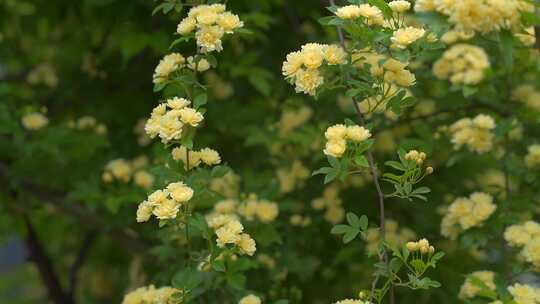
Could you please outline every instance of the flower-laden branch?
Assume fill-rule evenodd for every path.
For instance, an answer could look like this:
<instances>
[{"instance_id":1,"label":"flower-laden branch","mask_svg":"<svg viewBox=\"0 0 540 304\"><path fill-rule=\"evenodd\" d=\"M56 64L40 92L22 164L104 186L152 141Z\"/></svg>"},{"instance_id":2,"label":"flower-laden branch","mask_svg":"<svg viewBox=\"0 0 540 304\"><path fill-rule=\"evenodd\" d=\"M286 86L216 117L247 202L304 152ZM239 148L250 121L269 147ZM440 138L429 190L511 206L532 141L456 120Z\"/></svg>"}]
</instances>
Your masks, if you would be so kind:
<instances>
[{"instance_id":1,"label":"flower-laden branch","mask_svg":"<svg viewBox=\"0 0 540 304\"><path fill-rule=\"evenodd\" d=\"M393 185L396 191L385 196L380 181L379 172L371 148L375 140L370 138L372 125L365 122L375 114L389 113L396 116L400 115L404 109L416 103L408 88L415 84L416 77L408 68L409 62L418 56L438 47L435 35L422 28L408 26L404 14L412 6L408 1L374 2L336 7L334 0L329 0L331 5L328 9L336 16L323 17L319 23L338 27L339 46L310 43L303 46L300 51L290 53L282 67L283 74L290 83L295 85L296 91L317 97L324 90L345 89L347 96L351 98L357 122L346 119L344 124L338 124L330 127L325 131L326 146L323 152L327 155L330 166L318 169L314 174L325 174L325 184L337 178L343 180L351 174L356 174L367 168L372 178L377 192L379 212L379 260L370 292L358 301L343 300L361 304L367 298L380 304L388 293L390 303L394 303L393 285L415 289L435 287L441 285L427 277L421 278L426 272L418 271L420 263L426 262L415 256L412 263L418 264L416 271L408 272L408 281L403 281L397 273L401 270L414 270L413 267L401 268L408 265L407 259L390 259L387 252L392 251L395 255L402 251L386 242L385 207L385 197L395 197L410 200L415 199L428 200L424 195L431 190L426 187L414 188L425 176L433 173L433 168L423 166L426 154L417 150L399 151L400 162L390 161L384 164L401 171L401 175L385 173L382 179ZM347 213L347 225L335 225L331 232L335 234L343 234L343 240L346 244L360 235L365 238L368 217ZM382 277L386 278L382 287L378 283ZM397 248L405 245L398 244Z\"/></svg>"},{"instance_id":2,"label":"flower-laden branch","mask_svg":"<svg viewBox=\"0 0 540 304\"><path fill-rule=\"evenodd\" d=\"M378 198L379 210L379 226L381 238L384 243L385 235L385 211L384 194L381 186L379 180L377 169L371 149L368 149L366 152L369 169L371 173L376 190ZM357 124L363 128L366 124L363 115L355 99L351 99L354 108L356 113L357 120ZM336 26L339 39L340 46L346 51L346 48L343 31L339 25ZM379 279L379 274L377 274L372 284L371 294L374 294L377 283ZM387 263L387 259L386 252L382 251L379 255L379 259ZM394 304L394 298L393 287L390 287L391 296L390 303ZM330 6L335 6L335 0L329 0Z\"/></svg>"},{"instance_id":3,"label":"flower-laden branch","mask_svg":"<svg viewBox=\"0 0 540 304\"><path fill-rule=\"evenodd\" d=\"M207 292L231 293L227 288L242 289L246 279L236 264L248 261L240 256L252 256L256 250L255 240L245 231L239 217L232 214L208 214L205 218L198 209L197 203L213 192L209 188L209 179L222 177L228 173L228 167L220 165L222 161L218 152L209 148L195 149L197 132L203 126L208 98L206 85L200 82L198 74L217 66L217 60L212 54L223 50L222 39L231 34L242 31L243 23L238 16L226 10L225 4L194 5L177 26L177 34L181 36L170 45L172 50L178 43L194 41L196 50L194 55L186 57L178 52L174 52L163 57L155 69L153 77L154 91L163 93L163 100L153 110L145 125L146 134L153 138L160 138L169 155L162 169L170 174L160 182L164 186L148 195L147 199L139 204L136 217L138 222L148 222L154 216L159 222L159 229L174 232L169 234L170 242L182 237L184 258L171 281L171 285L155 289L152 285L140 288L127 294L124 299L124 303L136 302L142 294L146 301L157 301L171 303L183 303L191 301ZM206 276L204 272L212 272L212 276ZM251 296L259 301L259 297Z\"/></svg>"}]
</instances>

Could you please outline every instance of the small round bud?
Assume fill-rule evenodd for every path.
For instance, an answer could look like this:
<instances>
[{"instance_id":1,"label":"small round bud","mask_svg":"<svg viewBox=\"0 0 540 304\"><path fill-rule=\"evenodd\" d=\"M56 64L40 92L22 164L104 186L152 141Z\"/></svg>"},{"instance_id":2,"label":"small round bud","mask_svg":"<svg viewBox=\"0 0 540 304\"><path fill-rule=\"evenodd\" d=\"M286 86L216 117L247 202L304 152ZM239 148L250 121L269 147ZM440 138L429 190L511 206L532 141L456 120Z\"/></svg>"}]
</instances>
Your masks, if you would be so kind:
<instances>
[{"instance_id":1,"label":"small round bud","mask_svg":"<svg viewBox=\"0 0 540 304\"><path fill-rule=\"evenodd\" d=\"M364 291L360 291L358 296L360 300L361 299L365 299L367 296L366 292Z\"/></svg>"},{"instance_id":2,"label":"small round bud","mask_svg":"<svg viewBox=\"0 0 540 304\"><path fill-rule=\"evenodd\" d=\"M108 183L112 182L113 177L111 173L107 172L104 172L102 175L102 180L104 183Z\"/></svg>"},{"instance_id":3,"label":"small round bud","mask_svg":"<svg viewBox=\"0 0 540 304\"><path fill-rule=\"evenodd\" d=\"M429 247L429 241L425 238L424 238L420 240L419 239L418 244L420 248L423 247Z\"/></svg>"},{"instance_id":4,"label":"small round bud","mask_svg":"<svg viewBox=\"0 0 540 304\"><path fill-rule=\"evenodd\" d=\"M432 174L434 170L433 167L430 166L426 168L426 173L428 174Z\"/></svg>"},{"instance_id":5,"label":"small round bud","mask_svg":"<svg viewBox=\"0 0 540 304\"><path fill-rule=\"evenodd\" d=\"M429 253L432 254L435 252L435 248L433 246L429 246Z\"/></svg>"},{"instance_id":6,"label":"small round bud","mask_svg":"<svg viewBox=\"0 0 540 304\"><path fill-rule=\"evenodd\" d=\"M418 243L416 242L407 242L406 247L409 251L409 252L413 252L418 250Z\"/></svg>"},{"instance_id":7,"label":"small round bud","mask_svg":"<svg viewBox=\"0 0 540 304\"><path fill-rule=\"evenodd\" d=\"M429 252L429 247L427 246L424 246L420 247L420 252L423 254L425 254Z\"/></svg>"}]
</instances>

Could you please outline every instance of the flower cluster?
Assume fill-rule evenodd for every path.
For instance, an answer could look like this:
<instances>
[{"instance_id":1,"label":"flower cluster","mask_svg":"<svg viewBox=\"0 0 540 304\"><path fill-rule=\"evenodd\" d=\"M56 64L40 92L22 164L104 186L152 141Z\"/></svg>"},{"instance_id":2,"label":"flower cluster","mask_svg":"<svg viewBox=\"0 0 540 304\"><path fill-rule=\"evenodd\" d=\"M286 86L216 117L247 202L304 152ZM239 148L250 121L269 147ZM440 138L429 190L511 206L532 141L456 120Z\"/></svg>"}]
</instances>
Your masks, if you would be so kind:
<instances>
[{"instance_id":1,"label":"flower cluster","mask_svg":"<svg viewBox=\"0 0 540 304\"><path fill-rule=\"evenodd\" d=\"M343 219L345 215L345 211L342 205L342 201L339 197L339 189L335 186L330 186L325 189L321 197L313 199L311 203L312 208L316 210L325 210L324 219L330 223L335 224L340 223Z\"/></svg>"},{"instance_id":2,"label":"flower cluster","mask_svg":"<svg viewBox=\"0 0 540 304\"><path fill-rule=\"evenodd\" d=\"M162 83L168 80L171 73L178 71L185 67L198 72L203 72L211 68L209 61L204 58L200 58L194 59L194 57L190 55L187 59L179 53L172 53L163 57L158 64L155 69L153 76L153 82L156 84Z\"/></svg>"},{"instance_id":3,"label":"flower cluster","mask_svg":"<svg viewBox=\"0 0 540 304\"><path fill-rule=\"evenodd\" d=\"M344 64L347 59L347 53L338 45L329 45L314 43L309 43L302 46L300 51L293 52L288 54L282 68L282 73L290 82L295 84L296 88L296 92L302 92L311 95L315 95L317 88L324 84L324 79L319 69L326 63L328 65L335 65Z\"/></svg>"},{"instance_id":4,"label":"flower cluster","mask_svg":"<svg viewBox=\"0 0 540 304\"><path fill-rule=\"evenodd\" d=\"M300 214L293 214L289 219L289 223L294 226L305 227L310 225L312 221L311 222L311 217L307 216L303 216Z\"/></svg>"},{"instance_id":5,"label":"flower cluster","mask_svg":"<svg viewBox=\"0 0 540 304\"><path fill-rule=\"evenodd\" d=\"M244 228L235 215L227 214L214 214L211 216L207 216L207 222L209 227L215 230L215 233L217 237L216 242L218 247L222 248L230 244L234 245L239 249L239 253L251 256L256 252L256 244L249 234L243 232Z\"/></svg>"},{"instance_id":6,"label":"flower cluster","mask_svg":"<svg viewBox=\"0 0 540 304\"><path fill-rule=\"evenodd\" d=\"M377 25L382 26L385 22L382 12L378 7L367 4L362 4L360 5L349 5L338 8L335 13L338 18L348 20L355 20L360 18L364 21L366 25Z\"/></svg>"},{"instance_id":7,"label":"flower cluster","mask_svg":"<svg viewBox=\"0 0 540 304\"><path fill-rule=\"evenodd\" d=\"M356 125L350 126L346 126L342 124L338 124L327 128L325 135L327 140L324 151L323 149L324 154L338 158L340 158L345 153L347 149L347 145L348 141L355 145L366 140L372 136L369 130L361 126Z\"/></svg>"},{"instance_id":8,"label":"flower cluster","mask_svg":"<svg viewBox=\"0 0 540 304\"><path fill-rule=\"evenodd\" d=\"M470 118L464 118L459 120L450 126L449 130L452 136L451 141L454 145L455 150L459 149L463 146L467 146L470 151L481 154L490 151L493 146L494 133L492 132L495 127L495 122L493 118L485 114L480 114L472 119Z\"/></svg>"},{"instance_id":9,"label":"flower cluster","mask_svg":"<svg viewBox=\"0 0 540 304\"><path fill-rule=\"evenodd\" d=\"M218 152L210 148L205 148L198 150L189 150L189 159L188 158L188 151L185 146L180 146L174 148L171 153L172 157L175 161L182 161L186 169L189 160L189 168L193 168L198 167L201 163L209 166L216 165L221 163L221 158Z\"/></svg>"},{"instance_id":10,"label":"flower cluster","mask_svg":"<svg viewBox=\"0 0 540 304\"><path fill-rule=\"evenodd\" d=\"M440 79L449 79L451 83L457 85L461 84L470 85L474 85L480 83L484 78L484 71L490 67L489 58L483 49L479 47L467 44L456 44L445 51L441 58L434 63L433 68L433 72L436 77Z\"/></svg>"},{"instance_id":11,"label":"flower cluster","mask_svg":"<svg viewBox=\"0 0 540 304\"><path fill-rule=\"evenodd\" d=\"M43 84L47 86L52 88L57 86L59 81L55 67L51 63L45 62L40 64L31 70L29 72L26 78L26 80L29 84L34 85Z\"/></svg>"},{"instance_id":12,"label":"flower cluster","mask_svg":"<svg viewBox=\"0 0 540 304\"><path fill-rule=\"evenodd\" d=\"M355 52L352 56L353 61L358 68L363 68L367 64L369 67L370 74L375 77L382 79L387 84L394 84L400 87L411 87L415 82L415 75L406 69L408 64L392 58L387 58L386 56L370 51ZM384 92L388 90L383 87L382 90Z\"/></svg>"},{"instance_id":13,"label":"flower cluster","mask_svg":"<svg viewBox=\"0 0 540 304\"><path fill-rule=\"evenodd\" d=\"M471 194L468 198L464 197L457 198L449 207L441 223L441 234L446 237L453 239L455 239L460 232L475 227L482 226L484 221L487 220L497 207L493 202L493 197L489 194L481 192L476 192Z\"/></svg>"},{"instance_id":14,"label":"flower cluster","mask_svg":"<svg viewBox=\"0 0 540 304\"><path fill-rule=\"evenodd\" d=\"M159 136L164 144L174 140L179 140L182 136L182 131L187 127L197 127L204 118L202 114L189 106L192 102L183 98L174 97L166 101L166 103L162 103L155 107L146 123L145 128L146 133L152 138Z\"/></svg>"},{"instance_id":15,"label":"flower cluster","mask_svg":"<svg viewBox=\"0 0 540 304\"><path fill-rule=\"evenodd\" d=\"M495 273L491 271L476 271L469 274L466 279L463 285L461 286L458 297L462 300L471 299L482 294L481 293L484 289L473 282L473 278L482 282L488 290L495 291L496 287L494 279L495 277Z\"/></svg>"},{"instance_id":16,"label":"flower cluster","mask_svg":"<svg viewBox=\"0 0 540 304\"><path fill-rule=\"evenodd\" d=\"M261 304L262 302L260 298L255 295L251 294L239 299L241 300L237 303L240 304Z\"/></svg>"},{"instance_id":17,"label":"flower cluster","mask_svg":"<svg viewBox=\"0 0 540 304\"><path fill-rule=\"evenodd\" d=\"M215 204L212 212L206 216L207 222L212 222L215 217L220 215L231 216L234 218L242 217L248 221L252 221L256 219L263 223L269 223L274 221L279 214L279 208L277 203L264 200L258 200L255 194L250 194L246 201L241 203L233 199L222 200Z\"/></svg>"},{"instance_id":18,"label":"flower cluster","mask_svg":"<svg viewBox=\"0 0 540 304\"><path fill-rule=\"evenodd\" d=\"M268 223L272 222L276 219L279 214L279 208L277 203L264 200L260 200L254 195L250 195L247 201L239 204L237 212L248 221L252 221L256 219L263 223Z\"/></svg>"},{"instance_id":19,"label":"flower cluster","mask_svg":"<svg viewBox=\"0 0 540 304\"><path fill-rule=\"evenodd\" d=\"M425 35L425 29L419 28L408 26L410 27L406 27L398 29L394 32L391 38L392 43L391 47L397 49L406 49L410 45Z\"/></svg>"},{"instance_id":20,"label":"flower cluster","mask_svg":"<svg viewBox=\"0 0 540 304\"><path fill-rule=\"evenodd\" d=\"M411 241L412 242L407 242L406 246L408 251L410 252L414 252L418 251L422 254L432 254L436 251L435 250L434 246L430 245L429 241L425 238L415 242Z\"/></svg>"},{"instance_id":21,"label":"flower cluster","mask_svg":"<svg viewBox=\"0 0 540 304\"><path fill-rule=\"evenodd\" d=\"M299 160L295 160L290 168L281 168L277 169L276 174L279 182L280 188L280 193L288 193L294 190L296 186L300 184L305 180L310 177L310 171L304 166L302 164Z\"/></svg>"},{"instance_id":22,"label":"flower cluster","mask_svg":"<svg viewBox=\"0 0 540 304\"><path fill-rule=\"evenodd\" d=\"M48 118L43 114L39 112L32 112L22 117L21 122L23 126L25 129L33 131L38 130L46 126L49 122Z\"/></svg>"},{"instance_id":23,"label":"flower cluster","mask_svg":"<svg viewBox=\"0 0 540 304\"><path fill-rule=\"evenodd\" d=\"M280 137L284 138L292 131L298 127L304 124L312 117L313 111L308 106L304 106L297 110L285 110L282 114L280 120L278 124L279 132Z\"/></svg>"},{"instance_id":24,"label":"flower cluster","mask_svg":"<svg viewBox=\"0 0 540 304\"><path fill-rule=\"evenodd\" d=\"M420 152L416 150L410 150L410 151L406 153L405 158L407 160L413 161L417 163L418 165L422 165L426 158L426 154L424 152Z\"/></svg>"},{"instance_id":25,"label":"flower cluster","mask_svg":"<svg viewBox=\"0 0 540 304\"><path fill-rule=\"evenodd\" d=\"M105 134L107 133L107 129L106 125L102 123L98 123L97 119L95 117L86 115L88 116L83 116L79 118L75 121L73 120L69 120L67 126L70 128L74 128L79 130L83 130L94 129L94 131L98 134Z\"/></svg>"},{"instance_id":26,"label":"flower cluster","mask_svg":"<svg viewBox=\"0 0 540 304\"><path fill-rule=\"evenodd\" d=\"M535 144L528 147L528 152L526 156L525 157L525 162L526 166L530 168L533 167L540 165L540 144Z\"/></svg>"},{"instance_id":27,"label":"flower cluster","mask_svg":"<svg viewBox=\"0 0 540 304\"><path fill-rule=\"evenodd\" d=\"M240 184L240 177L232 171L230 171L222 177L213 178L210 182L209 188L213 191L222 195L227 198L234 198L238 197Z\"/></svg>"},{"instance_id":28,"label":"flower cluster","mask_svg":"<svg viewBox=\"0 0 540 304\"><path fill-rule=\"evenodd\" d=\"M540 224L533 221L528 221L520 225L512 225L506 228L504 235L505 240L513 247L522 247L522 250L519 255L526 261L533 264L535 267L540 268Z\"/></svg>"},{"instance_id":29,"label":"flower cluster","mask_svg":"<svg viewBox=\"0 0 540 304\"><path fill-rule=\"evenodd\" d=\"M131 163L123 158L118 158L120 159L115 159L108 162L105 167L104 171L102 175L102 180L106 183L110 183L115 179L126 183L130 181L133 169Z\"/></svg>"},{"instance_id":30,"label":"flower cluster","mask_svg":"<svg viewBox=\"0 0 540 304\"><path fill-rule=\"evenodd\" d=\"M399 247L408 242L416 238L416 233L410 229L406 227L399 227L398 222L392 219L386 219L385 224L385 228L384 241L391 246ZM378 253L380 243L381 239L381 234L379 228L369 228L366 232L366 252L371 255L374 255Z\"/></svg>"},{"instance_id":31,"label":"flower cluster","mask_svg":"<svg viewBox=\"0 0 540 304\"><path fill-rule=\"evenodd\" d=\"M173 299L173 295L182 292L182 290L171 287L167 287L155 288L153 284L148 286L138 288L131 292L125 295L123 299L122 304L171 304L180 303Z\"/></svg>"},{"instance_id":32,"label":"flower cluster","mask_svg":"<svg viewBox=\"0 0 540 304\"><path fill-rule=\"evenodd\" d=\"M197 45L203 53L222 50L222 39L224 35L233 33L235 29L243 27L243 23L238 16L226 10L226 6L222 4L214 4L210 5L199 5L190 9L187 17L182 20L177 27L177 33L181 35L189 35L195 31L195 36Z\"/></svg>"},{"instance_id":33,"label":"flower cluster","mask_svg":"<svg viewBox=\"0 0 540 304\"><path fill-rule=\"evenodd\" d=\"M149 220L152 214L160 220L172 219L176 218L181 206L192 198L194 193L193 189L182 182L175 182L169 184L164 190L157 190L148 196L148 199L139 204L137 211L137 222L145 222Z\"/></svg>"},{"instance_id":34,"label":"flower cluster","mask_svg":"<svg viewBox=\"0 0 540 304\"><path fill-rule=\"evenodd\" d=\"M520 22L521 12L525 11L530 12L534 11L534 6L530 3L520 0L507 0L503 1L483 0L455 0L451 1L431 0L417 0L415 6L416 12L436 11L447 16L450 23L454 24L455 28L459 30L486 33L494 31L498 31L504 28L509 29L518 29Z\"/></svg>"},{"instance_id":35,"label":"flower cluster","mask_svg":"<svg viewBox=\"0 0 540 304\"><path fill-rule=\"evenodd\" d=\"M474 37L474 32L467 32L459 30L450 30L446 32L441 36L441 41L447 44L452 44L458 41L463 41L468 40Z\"/></svg>"},{"instance_id":36,"label":"flower cluster","mask_svg":"<svg viewBox=\"0 0 540 304\"><path fill-rule=\"evenodd\" d=\"M540 92L532 85L528 84L524 84L515 88L512 93L512 99L521 102L530 108L540 112Z\"/></svg>"},{"instance_id":37,"label":"flower cluster","mask_svg":"<svg viewBox=\"0 0 540 304\"><path fill-rule=\"evenodd\" d=\"M104 183L110 183L116 180L125 183L129 182L133 178L134 184L143 188L148 189L152 187L155 179L154 176L144 169L148 164L148 160L147 157L143 155L136 158L131 161L126 160L121 158L112 160L107 163L101 177Z\"/></svg>"}]
</instances>

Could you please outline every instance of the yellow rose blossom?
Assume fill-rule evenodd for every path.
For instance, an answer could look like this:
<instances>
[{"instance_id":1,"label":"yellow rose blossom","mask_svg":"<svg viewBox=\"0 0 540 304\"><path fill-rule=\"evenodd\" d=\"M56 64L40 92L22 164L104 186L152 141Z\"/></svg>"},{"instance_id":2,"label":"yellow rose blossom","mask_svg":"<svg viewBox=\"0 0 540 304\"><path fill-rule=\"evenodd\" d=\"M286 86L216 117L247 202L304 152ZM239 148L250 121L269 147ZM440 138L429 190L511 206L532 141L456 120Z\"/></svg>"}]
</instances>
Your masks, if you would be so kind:
<instances>
[{"instance_id":1,"label":"yellow rose blossom","mask_svg":"<svg viewBox=\"0 0 540 304\"><path fill-rule=\"evenodd\" d=\"M33 112L23 116L22 120L22 125L23 125L25 129L35 131L33 130L38 130L44 127L48 124L49 121L47 117L41 113L37 112Z\"/></svg>"}]
</instances>

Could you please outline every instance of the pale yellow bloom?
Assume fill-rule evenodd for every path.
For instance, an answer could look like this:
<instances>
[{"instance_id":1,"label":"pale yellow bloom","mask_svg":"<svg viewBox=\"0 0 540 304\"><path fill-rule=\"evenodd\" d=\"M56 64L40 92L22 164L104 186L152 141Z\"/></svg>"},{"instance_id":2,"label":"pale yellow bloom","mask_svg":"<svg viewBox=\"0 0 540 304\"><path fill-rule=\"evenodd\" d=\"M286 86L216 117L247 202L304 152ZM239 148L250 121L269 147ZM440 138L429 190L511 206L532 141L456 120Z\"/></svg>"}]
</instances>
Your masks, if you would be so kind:
<instances>
[{"instance_id":1,"label":"pale yellow bloom","mask_svg":"<svg viewBox=\"0 0 540 304\"><path fill-rule=\"evenodd\" d=\"M41 129L42 128L47 125L49 121L47 117L41 113L37 112L33 112L33 113L26 114L22 119L22 125L28 130L32 130L32 131Z\"/></svg>"}]
</instances>

